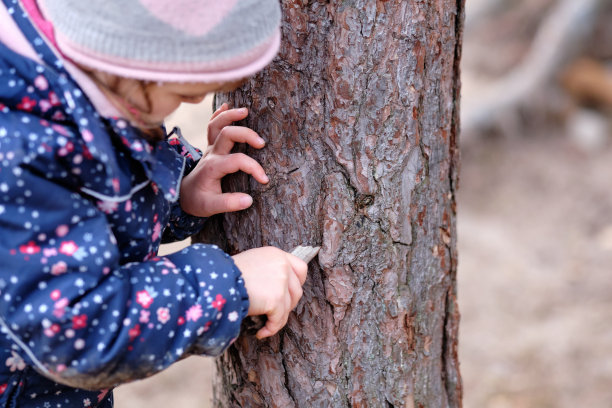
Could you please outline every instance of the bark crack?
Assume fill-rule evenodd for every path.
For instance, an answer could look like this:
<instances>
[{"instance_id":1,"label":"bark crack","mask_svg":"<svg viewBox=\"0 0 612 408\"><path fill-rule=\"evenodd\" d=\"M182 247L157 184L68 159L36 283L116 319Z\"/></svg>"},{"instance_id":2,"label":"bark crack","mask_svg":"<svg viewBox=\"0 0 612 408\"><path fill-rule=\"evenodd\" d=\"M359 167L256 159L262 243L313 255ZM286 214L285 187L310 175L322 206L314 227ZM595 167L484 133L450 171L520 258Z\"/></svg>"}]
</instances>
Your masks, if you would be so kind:
<instances>
[{"instance_id":1,"label":"bark crack","mask_svg":"<svg viewBox=\"0 0 612 408\"><path fill-rule=\"evenodd\" d=\"M293 393L292 388L290 385L289 370L287 366L287 360L281 352L282 356L281 361L283 368L284 380L283 384L288 396L293 402L295 407L299 406L297 402L296 397ZM285 335L281 335L279 341L280 342L279 349L284 351L285 339Z\"/></svg>"},{"instance_id":2,"label":"bark crack","mask_svg":"<svg viewBox=\"0 0 612 408\"><path fill-rule=\"evenodd\" d=\"M453 349L458 340L456 334L459 316L454 299L454 295L456 280L456 258L453 254L453 249L447 245L450 255L450 286L446 294L442 346L442 379L445 389L447 407L461 407L461 378L458 369L454 363L456 359ZM453 105L451 121L451 131L449 143L450 164L449 173L450 203L453 217L456 213L456 192L458 188L459 176L459 151L458 146L460 127L459 109L460 105L460 67L465 9L465 0L457 0L455 23L455 43L453 73Z\"/></svg>"},{"instance_id":3,"label":"bark crack","mask_svg":"<svg viewBox=\"0 0 612 408\"><path fill-rule=\"evenodd\" d=\"M453 107L451 123L451 132L449 144L451 160L449 172L450 182L450 187L452 195L452 201L455 202L456 191L458 187L459 177L459 170L458 166L459 162L459 152L458 148L460 127L461 70L460 65L462 53L464 20L465 14L465 0L457 0L457 11L455 19L455 44L453 74Z\"/></svg>"}]
</instances>

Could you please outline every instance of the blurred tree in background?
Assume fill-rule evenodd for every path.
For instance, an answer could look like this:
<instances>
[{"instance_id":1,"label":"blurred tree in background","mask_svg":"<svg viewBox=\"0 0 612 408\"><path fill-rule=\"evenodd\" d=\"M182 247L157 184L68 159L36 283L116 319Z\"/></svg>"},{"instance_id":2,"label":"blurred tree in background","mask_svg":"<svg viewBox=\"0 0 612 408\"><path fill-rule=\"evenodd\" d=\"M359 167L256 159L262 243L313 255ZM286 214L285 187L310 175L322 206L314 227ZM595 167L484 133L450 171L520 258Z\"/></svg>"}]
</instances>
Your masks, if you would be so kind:
<instances>
[{"instance_id":1,"label":"blurred tree in background","mask_svg":"<svg viewBox=\"0 0 612 408\"><path fill-rule=\"evenodd\" d=\"M538 129L554 126L568 131L580 146L587 149L600 147L607 137L609 117L612 110L612 1L606 0L471 0L467 10L465 56L463 68L464 93L462 103L462 127L468 141L475 135L490 132L507 134L524 133L537 133Z\"/></svg>"}]
</instances>

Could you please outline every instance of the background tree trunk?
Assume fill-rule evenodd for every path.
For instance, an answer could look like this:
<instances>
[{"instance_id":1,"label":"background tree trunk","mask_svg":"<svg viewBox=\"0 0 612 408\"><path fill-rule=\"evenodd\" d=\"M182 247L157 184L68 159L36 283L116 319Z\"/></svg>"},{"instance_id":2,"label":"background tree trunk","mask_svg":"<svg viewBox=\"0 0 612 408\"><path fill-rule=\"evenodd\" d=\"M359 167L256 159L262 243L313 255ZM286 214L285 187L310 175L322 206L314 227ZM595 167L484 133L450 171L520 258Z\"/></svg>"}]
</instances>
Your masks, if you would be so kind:
<instances>
[{"instance_id":1,"label":"background tree trunk","mask_svg":"<svg viewBox=\"0 0 612 408\"><path fill-rule=\"evenodd\" d=\"M248 106L251 112L247 124L267 140L267 147L260 152L248 151L266 168L272 182L262 187L242 174L228 181L228 189L250 191L256 202L250 210L211 219L200 240L218 243L231 253L270 244L288 250L299 244L323 246L318 259L311 264L303 298L282 333L264 342L244 334L218 362L220 385L216 387L215 404L220 407L461 407L461 386L457 357L458 313L456 299L455 191L457 187L459 66L464 0L348 1L284 1L283 43L280 55L263 74L249 81L240 91L217 97L236 106Z\"/></svg>"}]
</instances>

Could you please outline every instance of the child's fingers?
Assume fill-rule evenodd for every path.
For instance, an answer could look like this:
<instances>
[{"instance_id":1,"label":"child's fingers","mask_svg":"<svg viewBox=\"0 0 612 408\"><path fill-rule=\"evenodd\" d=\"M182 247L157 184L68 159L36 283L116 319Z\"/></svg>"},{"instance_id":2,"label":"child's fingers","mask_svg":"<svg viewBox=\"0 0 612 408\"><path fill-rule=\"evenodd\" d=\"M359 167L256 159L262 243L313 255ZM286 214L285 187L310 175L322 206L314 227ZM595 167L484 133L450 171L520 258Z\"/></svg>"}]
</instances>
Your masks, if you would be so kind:
<instances>
[{"instance_id":1,"label":"child's fingers","mask_svg":"<svg viewBox=\"0 0 612 408\"><path fill-rule=\"evenodd\" d=\"M219 132L212 129L210 123L222 113L228 110L229 109L229 105L227 103L223 103L213 114L211 117L207 130L207 136L208 146L212 146L216 140L217 137Z\"/></svg>"},{"instance_id":2,"label":"child's fingers","mask_svg":"<svg viewBox=\"0 0 612 408\"><path fill-rule=\"evenodd\" d=\"M260 339L271 336L277 333L287 322L290 310L291 310L291 298L287 292L286 295L267 316L266 325L256 333L256 337Z\"/></svg>"},{"instance_id":3,"label":"child's fingers","mask_svg":"<svg viewBox=\"0 0 612 408\"><path fill-rule=\"evenodd\" d=\"M221 112L209 122L208 129L208 140L210 145L214 144L218 136L224 127L231 125L233 122L242 120L247 117L249 111L245 108L238 109L229 109Z\"/></svg>"},{"instance_id":4,"label":"child's fingers","mask_svg":"<svg viewBox=\"0 0 612 408\"><path fill-rule=\"evenodd\" d=\"M227 126L222 129L215 142L213 148L213 152L220 155L229 154L236 143L246 143L255 148L259 149L265 147L265 141L254 131L246 127L234 126Z\"/></svg>"},{"instance_id":5,"label":"child's fingers","mask_svg":"<svg viewBox=\"0 0 612 408\"><path fill-rule=\"evenodd\" d=\"M261 165L254 159L242 153L235 153L227 156L219 156L223 158L213 165L212 167L215 173L214 178L219 179L228 174L232 174L237 172L242 171L253 176L259 183L266 184L270 181Z\"/></svg>"},{"instance_id":6,"label":"child's fingers","mask_svg":"<svg viewBox=\"0 0 612 408\"><path fill-rule=\"evenodd\" d=\"M301 285L303 285L307 277L308 268L308 264L301 259L291 254L287 253L287 256L293 270L299 281Z\"/></svg>"},{"instance_id":7,"label":"child's fingers","mask_svg":"<svg viewBox=\"0 0 612 408\"><path fill-rule=\"evenodd\" d=\"M217 116L223 112L228 110L229 109L229 105L227 103L223 103L212 115L210 119L211 121L217 117Z\"/></svg>"},{"instance_id":8,"label":"child's fingers","mask_svg":"<svg viewBox=\"0 0 612 408\"><path fill-rule=\"evenodd\" d=\"M214 195L207 198L206 206L208 214L204 216L209 216L221 213L239 211L243 210L251 206L253 202L252 197L244 193L223 193L225 194Z\"/></svg>"}]
</instances>

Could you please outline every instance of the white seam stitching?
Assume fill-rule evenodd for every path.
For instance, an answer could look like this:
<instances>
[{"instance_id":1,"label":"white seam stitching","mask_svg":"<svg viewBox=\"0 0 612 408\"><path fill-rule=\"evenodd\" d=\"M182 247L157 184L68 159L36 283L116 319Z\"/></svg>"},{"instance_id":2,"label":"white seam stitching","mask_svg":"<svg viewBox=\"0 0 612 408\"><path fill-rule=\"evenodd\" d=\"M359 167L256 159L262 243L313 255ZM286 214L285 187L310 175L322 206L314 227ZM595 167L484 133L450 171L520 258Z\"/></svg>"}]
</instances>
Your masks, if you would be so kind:
<instances>
[{"instance_id":1,"label":"white seam stitching","mask_svg":"<svg viewBox=\"0 0 612 408\"><path fill-rule=\"evenodd\" d=\"M37 367L41 371L51 377L53 376L51 372L38 360L28 346L20 339L13 333L4 320L0 316L0 325L6 330L8 334L15 343L27 354Z\"/></svg>"},{"instance_id":2,"label":"white seam stitching","mask_svg":"<svg viewBox=\"0 0 612 408\"><path fill-rule=\"evenodd\" d=\"M95 198L105 201L114 202L123 202L129 199L137 192L141 190L149 184L151 180L148 180L136 186L132 189L128 195L116 197L107 196L99 193L93 190L83 187L79 190L94 197Z\"/></svg>"}]
</instances>

